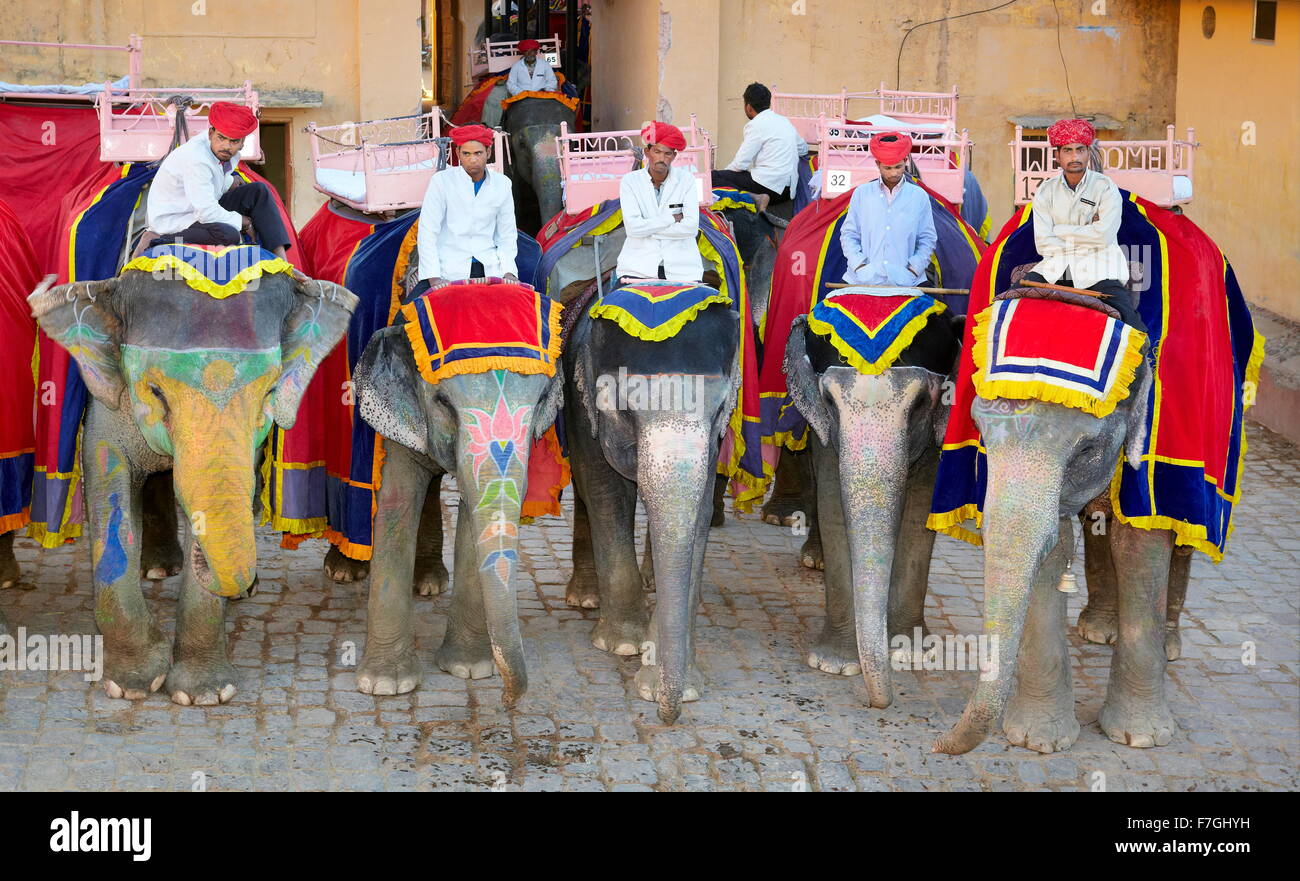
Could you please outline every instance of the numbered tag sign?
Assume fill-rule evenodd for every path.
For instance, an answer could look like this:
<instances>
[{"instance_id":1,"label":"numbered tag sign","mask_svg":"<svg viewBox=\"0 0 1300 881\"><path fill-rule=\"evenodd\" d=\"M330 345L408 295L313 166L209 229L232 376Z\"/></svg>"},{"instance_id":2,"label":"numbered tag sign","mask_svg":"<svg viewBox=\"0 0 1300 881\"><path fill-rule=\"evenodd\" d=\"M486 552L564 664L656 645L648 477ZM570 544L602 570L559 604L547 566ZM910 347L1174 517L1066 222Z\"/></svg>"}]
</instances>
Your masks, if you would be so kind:
<instances>
[{"instance_id":1,"label":"numbered tag sign","mask_svg":"<svg viewBox=\"0 0 1300 881\"><path fill-rule=\"evenodd\" d=\"M837 138L841 137L841 129L834 127L828 127L827 131L828 137L833 138Z\"/></svg>"},{"instance_id":2,"label":"numbered tag sign","mask_svg":"<svg viewBox=\"0 0 1300 881\"><path fill-rule=\"evenodd\" d=\"M556 67L560 65L560 55L558 51L553 51L549 52L543 53L543 57L552 67Z\"/></svg>"},{"instance_id":3,"label":"numbered tag sign","mask_svg":"<svg viewBox=\"0 0 1300 881\"><path fill-rule=\"evenodd\" d=\"M839 194L848 191L851 187L851 175L849 171L845 170L827 170L826 175L826 183L824 189L829 194Z\"/></svg>"}]
</instances>

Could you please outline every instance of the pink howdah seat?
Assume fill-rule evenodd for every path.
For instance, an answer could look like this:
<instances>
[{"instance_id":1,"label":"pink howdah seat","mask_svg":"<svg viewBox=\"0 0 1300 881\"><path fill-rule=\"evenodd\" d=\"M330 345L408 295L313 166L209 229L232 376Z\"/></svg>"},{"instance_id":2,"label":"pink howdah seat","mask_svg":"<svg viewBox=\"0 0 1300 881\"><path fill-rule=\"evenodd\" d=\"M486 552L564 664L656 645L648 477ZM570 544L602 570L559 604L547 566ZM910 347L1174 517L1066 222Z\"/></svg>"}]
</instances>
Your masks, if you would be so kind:
<instances>
[{"instance_id":1,"label":"pink howdah seat","mask_svg":"<svg viewBox=\"0 0 1300 881\"><path fill-rule=\"evenodd\" d=\"M820 140L823 116L832 122L832 136L839 137L838 126L845 123L870 124L915 132L935 134L956 133L958 93L955 84L950 92L926 92L888 89L883 82L877 90L866 92L849 92L846 88L836 95L772 92L772 109L790 120L798 132L810 146L816 146Z\"/></svg>"},{"instance_id":2,"label":"pink howdah seat","mask_svg":"<svg viewBox=\"0 0 1300 881\"><path fill-rule=\"evenodd\" d=\"M131 34L126 45L80 44L32 41L0 40L0 46L25 47L34 49L45 48L56 48L61 52L69 50L86 50L108 52L126 52L128 71L126 78L127 88L138 89L142 83L143 43L141 36ZM92 103L98 90L89 90L85 87L71 87L59 85L43 91L35 87L24 87L19 90L0 90L0 98L7 100L21 100L81 103ZM6 50L6 59L20 66L21 60L11 54L19 50Z\"/></svg>"},{"instance_id":3,"label":"pink howdah seat","mask_svg":"<svg viewBox=\"0 0 1300 881\"><path fill-rule=\"evenodd\" d=\"M494 41L487 39L481 46L471 49L469 53L471 77L476 79L480 76L498 74L508 71L523 56L517 49L518 40ZM561 43L557 34L551 37L538 39L540 46L539 55L545 58L553 68L559 69L561 65Z\"/></svg>"},{"instance_id":4,"label":"pink howdah seat","mask_svg":"<svg viewBox=\"0 0 1300 881\"><path fill-rule=\"evenodd\" d=\"M618 198L620 178L638 167L635 148L640 146L640 130L569 133L566 124L561 123L561 134L556 138L566 213L572 215L589 209L603 201ZM712 205L712 144L708 132L698 127L695 116L691 114L689 126L681 128L688 145L674 160L674 166L686 168L696 177L701 207Z\"/></svg>"},{"instance_id":5,"label":"pink howdah seat","mask_svg":"<svg viewBox=\"0 0 1300 881\"><path fill-rule=\"evenodd\" d=\"M965 170L970 166L972 145L967 131L939 133L918 132L912 123L892 128L870 125L839 123L823 117L820 122L819 155L820 196L824 199L831 199L862 184L879 178L878 165L870 153L870 139L876 136L893 132L906 133L913 137L914 145L911 155L923 182L950 202L960 205L963 200Z\"/></svg>"},{"instance_id":6,"label":"pink howdah seat","mask_svg":"<svg viewBox=\"0 0 1300 881\"><path fill-rule=\"evenodd\" d=\"M439 136L441 113L437 107L426 113L321 127L312 122L306 128L311 140L311 153L316 190L365 214L402 210L420 206L433 173L457 162L449 138ZM508 141L505 132L496 129L489 167L503 174Z\"/></svg>"},{"instance_id":7,"label":"pink howdah seat","mask_svg":"<svg viewBox=\"0 0 1300 881\"><path fill-rule=\"evenodd\" d=\"M1165 208L1189 203L1193 196L1193 174L1195 149L1199 146L1194 137L1194 129L1188 127L1186 140L1176 139L1174 125L1167 125L1165 140L1137 140L1097 141L1103 172L1114 180L1118 186ZM1014 172L1014 201L1017 206L1028 204L1041 183L1059 172L1052 149L1046 140L1025 140L1022 126L1016 125L1014 140L1011 144Z\"/></svg>"},{"instance_id":8,"label":"pink howdah seat","mask_svg":"<svg viewBox=\"0 0 1300 881\"><path fill-rule=\"evenodd\" d=\"M107 84L95 99L100 126L100 159L107 162L134 162L155 161L167 155L176 129L178 113L183 113L190 137L208 132L208 111L214 102L225 101L244 105L256 114L259 108L258 94L247 80L242 86L227 89L175 87L113 89ZM259 163L264 159L258 129L245 138L240 158Z\"/></svg>"}]
</instances>

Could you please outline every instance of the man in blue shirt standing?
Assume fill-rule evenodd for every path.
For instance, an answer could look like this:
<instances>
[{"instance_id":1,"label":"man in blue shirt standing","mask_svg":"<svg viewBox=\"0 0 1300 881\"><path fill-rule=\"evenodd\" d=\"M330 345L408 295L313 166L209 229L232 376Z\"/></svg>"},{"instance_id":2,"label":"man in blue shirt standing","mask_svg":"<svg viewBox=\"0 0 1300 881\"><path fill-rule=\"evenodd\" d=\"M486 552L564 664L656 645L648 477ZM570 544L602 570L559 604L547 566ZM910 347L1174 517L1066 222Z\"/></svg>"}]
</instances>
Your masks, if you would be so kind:
<instances>
[{"instance_id":1,"label":"man in blue shirt standing","mask_svg":"<svg viewBox=\"0 0 1300 881\"><path fill-rule=\"evenodd\" d=\"M859 186L854 190L840 234L840 243L848 265L843 281L850 284L911 287L925 285L926 269L931 260L937 239L932 213L930 195L906 178L905 167L913 143L908 135L889 133L871 138L870 149L880 171L880 179Z\"/></svg>"}]
</instances>

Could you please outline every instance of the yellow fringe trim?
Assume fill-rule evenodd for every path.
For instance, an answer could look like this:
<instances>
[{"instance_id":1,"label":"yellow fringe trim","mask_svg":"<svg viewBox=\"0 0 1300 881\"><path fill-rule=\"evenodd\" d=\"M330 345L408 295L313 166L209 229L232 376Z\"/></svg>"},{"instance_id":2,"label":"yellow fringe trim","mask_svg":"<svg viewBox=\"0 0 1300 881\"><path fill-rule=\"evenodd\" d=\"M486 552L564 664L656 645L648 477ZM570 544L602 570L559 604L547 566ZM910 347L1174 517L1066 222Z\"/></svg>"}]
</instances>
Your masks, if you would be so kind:
<instances>
[{"instance_id":1,"label":"yellow fringe trim","mask_svg":"<svg viewBox=\"0 0 1300 881\"><path fill-rule=\"evenodd\" d=\"M68 523L62 531L56 532L49 531L44 523L32 521L27 524L27 535L39 543L42 547L53 549L72 542L82 534L81 524L73 523Z\"/></svg>"},{"instance_id":2,"label":"yellow fringe trim","mask_svg":"<svg viewBox=\"0 0 1300 881\"><path fill-rule=\"evenodd\" d=\"M507 108L512 104L526 98L538 98L558 101L570 110L576 112L579 102L578 98L571 98L559 92L546 92L529 90L519 93L502 101L501 106L503 110Z\"/></svg>"},{"instance_id":3,"label":"yellow fringe trim","mask_svg":"<svg viewBox=\"0 0 1300 881\"><path fill-rule=\"evenodd\" d=\"M983 542L981 535L964 527L962 524L973 519L977 528L982 527L982 513L976 503L969 503L954 510L946 512L929 513L926 524L929 529L943 533L975 546L982 546Z\"/></svg>"},{"instance_id":4,"label":"yellow fringe trim","mask_svg":"<svg viewBox=\"0 0 1300 881\"><path fill-rule=\"evenodd\" d=\"M1249 401L1243 400L1243 414L1248 407L1253 406L1258 391L1260 371L1265 357L1265 349L1266 339L1259 331L1254 331L1254 339L1251 352L1244 373L1244 383L1252 385L1255 389L1256 395L1252 395ZM1245 435L1243 425L1243 448Z\"/></svg>"},{"instance_id":5,"label":"yellow fringe trim","mask_svg":"<svg viewBox=\"0 0 1300 881\"><path fill-rule=\"evenodd\" d=\"M1118 402L1129 397L1129 389L1143 356L1141 351L1147 336L1131 327L1127 327L1128 338L1114 383L1104 399L1076 390L1063 388L1043 381L987 380L986 369L991 360L989 330L990 318L996 302L978 314L972 330L974 339L973 359L976 367L972 379L976 393L985 400L1004 399L1032 399L1072 407L1100 418L1111 414Z\"/></svg>"},{"instance_id":6,"label":"yellow fringe trim","mask_svg":"<svg viewBox=\"0 0 1300 881\"><path fill-rule=\"evenodd\" d=\"M713 202L709 207L712 210L717 211L731 209L739 209L757 213L757 208L756 203L733 199L729 195Z\"/></svg>"},{"instance_id":7,"label":"yellow fringe trim","mask_svg":"<svg viewBox=\"0 0 1300 881\"><path fill-rule=\"evenodd\" d=\"M122 270L136 270L154 273L163 270L171 270L180 276L190 288L205 293L217 299L223 299L242 292L250 281L266 275L291 272L293 268L291 264L279 258L265 259L243 269L225 284L219 284L206 277L202 272L174 255L167 254L157 257L137 257L126 264ZM218 258L226 252L211 252Z\"/></svg>"},{"instance_id":8,"label":"yellow fringe trim","mask_svg":"<svg viewBox=\"0 0 1300 881\"><path fill-rule=\"evenodd\" d=\"M661 341L674 337L683 327L694 319L702 310L715 303L732 305L732 298L725 293L720 291L703 299L656 328L650 328L621 306L607 304L601 301L592 306L589 313L593 318L597 317L615 321L625 332L639 339L654 342Z\"/></svg>"},{"instance_id":9,"label":"yellow fringe trim","mask_svg":"<svg viewBox=\"0 0 1300 881\"><path fill-rule=\"evenodd\" d=\"M561 345L561 305L555 301L550 301L550 310L547 318L550 335L548 347L540 351L544 358L534 358L515 356L487 356L468 358L449 363L445 362L435 370L415 310L423 305L432 325L436 323L428 312L427 302L422 298L400 308L406 319L404 330L412 346L419 371L427 382L436 383L450 376L485 373L494 370L506 370L517 374L554 376ZM504 347L510 347L508 340L492 344ZM531 345L520 341L521 345Z\"/></svg>"},{"instance_id":10,"label":"yellow fringe trim","mask_svg":"<svg viewBox=\"0 0 1300 881\"><path fill-rule=\"evenodd\" d=\"M942 302L936 301L933 305L908 322L900 331L894 340L874 362L866 360L848 343L841 338L833 325L815 317L813 312L808 314L808 326L815 333L828 340L846 361L864 375L878 375L893 365L925 325L931 315L944 311L946 307ZM864 331L870 332L854 319Z\"/></svg>"}]
</instances>

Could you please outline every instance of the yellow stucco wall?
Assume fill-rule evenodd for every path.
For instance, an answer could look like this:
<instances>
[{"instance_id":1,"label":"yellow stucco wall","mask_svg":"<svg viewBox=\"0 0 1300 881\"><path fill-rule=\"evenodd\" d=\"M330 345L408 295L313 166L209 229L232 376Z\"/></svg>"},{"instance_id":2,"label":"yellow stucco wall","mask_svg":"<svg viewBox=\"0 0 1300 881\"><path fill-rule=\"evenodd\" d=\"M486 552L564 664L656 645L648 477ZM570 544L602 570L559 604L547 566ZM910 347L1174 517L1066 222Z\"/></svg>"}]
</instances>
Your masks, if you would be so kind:
<instances>
[{"instance_id":1,"label":"yellow stucco wall","mask_svg":"<svg viewBox=\"0 0 1300 881\"><path fill-rule=\"evenodd\" d=\"M1247 0L1220 0L1211 4L1183 0L1180 31L1177 121L1180 130L1191 125L1201 146L1195 158L1195 193L1187 214L1211 234L1230 259L1248 299L1290 320L1300 320L1300 152L1300 2L1279 2L1276 40L1273 44L1252 41L1254 3ZM1211 39L1202 34L1202 12L1207 5L1214 6L1216 26ZM1243 144L1243 134L1249 140L1248 123L1254 125L1254 145Z\"/></svg>"},{"instance_id":2,"label":"yellow stucco wall","mask_svg":"<svg viewBox=\"0 0 1300 881\"><path fill-rule=\"evenodd\" d=\"M740 97L745 85L756 79L786 91L816 93L876 89L882 81L894 86L896 61L905 29L947 13L964 12L970 5L901 0L886 3L819 0L593 0L594 85L597 128L632 128L658 108L661 117L680 123L693 111L715 135L720 165L731 161L745 123ZM1057 43L1057 18L1051 0L1023 0L1010 8L919 28L907 41L901 64L901 88L942 92L957 83L961 95L959 122L975 140L974 164L998 225L1010 214L1012 195L1009 142L1014 131L1009 116L1042 111L1066 115L1072 111ZM1177 0L1138 2L1059 0L1061 49L1068 65L1075 106L1080 113L1109 115L1125 122L1121 137L1163 137L1165 125L1173 121L1178 39Z\"/></svg>"},{"instance_id":3,"label":"yellow stucco wall","mask_svg":"<svg viewBox=\"0 0 1300 881\"><path fill-rule=\"evenodd\" d=\"M420 0L196 0L0 0L0 15L5 39L74 43L125 44L132 32L144 38L144 84L152 86L235 86L250 78L257 90L313 90L324 94L321 107L264 107L263 120L289 123L292 159L292 216L302 226L325 199L313 189L308 138L301 130L310 121L328 124L413 113L418 109L420 92ZM28 82L81 82L125 75L125 56L74 51L6 49L0 64L0 78Z\"/></svg>"}]
</instances>

